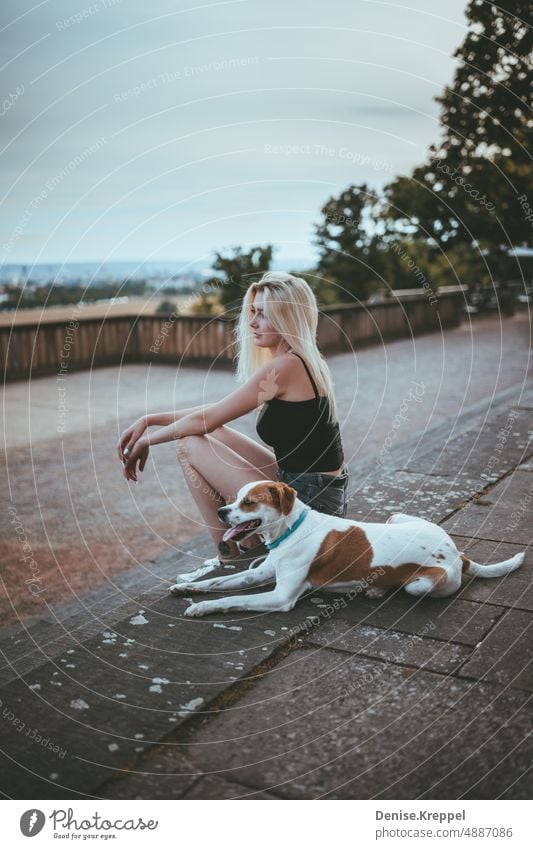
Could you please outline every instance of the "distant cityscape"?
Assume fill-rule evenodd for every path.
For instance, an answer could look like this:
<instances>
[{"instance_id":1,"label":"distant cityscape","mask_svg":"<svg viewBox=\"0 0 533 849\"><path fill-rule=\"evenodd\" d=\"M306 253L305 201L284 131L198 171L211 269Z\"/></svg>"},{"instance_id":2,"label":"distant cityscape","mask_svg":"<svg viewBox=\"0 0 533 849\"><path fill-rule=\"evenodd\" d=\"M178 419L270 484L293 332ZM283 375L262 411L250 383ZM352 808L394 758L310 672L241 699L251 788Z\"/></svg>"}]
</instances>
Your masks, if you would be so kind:
<instances>
[{"instance_id":1,"label":"distant cityscape","mask_svg":"<svg viewBox=\"0 0 533 849\"><path fill-rule=\"evenodd\" d=\"M146 262L125 261L103 262L45 263L33 265L13 264L0 266L0 326L10 322L32 321L45 313L47 320L62 320L66 308L75 305L77 309L83 309L85 318L135 313L139 315L171 310L211 312L220 308L216 297L206 297L203 282L218 277L207 260L191 261L166 260ZM271 267L295 271L306 269L305 260L291 260L281 263L272 263Z\"/></svg>"},{"instance_id":2,"label":"distant cityscape","mask_svg":"<svg viewBox=\"0 0 533 849\"><path fill-rule=\"evenodd\" d=\"M90 285L121 282L126 280L137 281L144 280L149 287L156 288L171 287L189 289L214 274L208 260L192 261L165 260L155 261L130 261L88 262L32 264L8 264L0 265L0 285L10 284L21 286L30 283L38 285L52 284L61 286L76 285ZM272 268L276 270L293 270L303 269L314 263L315 258L272 261Z\"/></svg>"},{"instance_id":3,"label":"distant cityscape","mask_svg":"<svg viewBox=\"0 0 533 849\"><path fill-rule=\"evenodd\" d=\"M28 264L7 264L0 266L0 324L4 325L14 315L16 320L31 320L32 310L36 316L44 310L49 319L60 319L66 306L74 304L84 309L86 317L97 317L106 306L112 311L105 315L117 314L117 309L127 315L133 312L148 314L160 309L166 310L174 304L179 304L179 309L210 311L212 307L205 303L198 307L202 294L202 282L217 276L208 261L168 261L129 261ZM273 268L297 271L306 267L304 259L272 264Z\"/></svg>"}]
</instances>

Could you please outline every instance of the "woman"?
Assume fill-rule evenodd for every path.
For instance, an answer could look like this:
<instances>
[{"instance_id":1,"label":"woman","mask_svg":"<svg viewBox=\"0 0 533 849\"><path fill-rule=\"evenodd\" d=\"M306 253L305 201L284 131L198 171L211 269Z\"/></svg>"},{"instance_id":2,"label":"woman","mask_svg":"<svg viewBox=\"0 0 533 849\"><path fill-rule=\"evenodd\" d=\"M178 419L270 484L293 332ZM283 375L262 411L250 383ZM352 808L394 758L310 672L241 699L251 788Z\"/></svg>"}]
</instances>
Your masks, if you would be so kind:
<instances>
[{"instance_id":1,"label":"woman","mask_svg":"<svg viewBox=\"0 0 533 849\"><path fill-rule=\"evenodd\" d=\"M237 379L243 386L221 401L166 414L151 414L141 418L122 433L117 447L126 479L137 481L137 462L140 472L144 470L150 445L178 440L178 456L191 492L219 551L219 557L206 561L205 566L223 565L245 548L238 543L221 541L227 527L219 520L217 509L235 499L239 489L248 482L268 479L286 482L296 490L300 499L321 512L346 516L346 493L349 474L345 464L333 389L328 367L317 347L318 308L314 294L305 280L286 273L269 272L247 289L236 329ZM260 407L255 429L262 440L273 447L273 451L231 428L226 424ZM254 534L246 539L250 548L261 542ZM148 435L147 428L154 425L162 428Z\"/></svg>"}]
</instances>

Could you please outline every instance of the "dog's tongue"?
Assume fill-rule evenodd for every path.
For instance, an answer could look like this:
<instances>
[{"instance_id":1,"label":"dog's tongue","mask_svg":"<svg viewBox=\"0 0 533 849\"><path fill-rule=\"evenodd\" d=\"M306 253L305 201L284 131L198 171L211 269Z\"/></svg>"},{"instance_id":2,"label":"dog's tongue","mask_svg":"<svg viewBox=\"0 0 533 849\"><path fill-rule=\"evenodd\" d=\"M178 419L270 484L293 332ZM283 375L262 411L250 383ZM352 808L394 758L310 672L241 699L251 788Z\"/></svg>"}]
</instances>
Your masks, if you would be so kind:
<instances>
[{"instance_id":1,"label":"dog's tongue","mask_svg":"<svg viewBox=\"0 0 533 849\"><path fill-rule=\"evenodd\" d=\"M252 524L248 522L249 523L242 523L234 527L228 529L223 536L223 540L227 541L242 531L252 527Z\"/></svg>"}]
</instances>

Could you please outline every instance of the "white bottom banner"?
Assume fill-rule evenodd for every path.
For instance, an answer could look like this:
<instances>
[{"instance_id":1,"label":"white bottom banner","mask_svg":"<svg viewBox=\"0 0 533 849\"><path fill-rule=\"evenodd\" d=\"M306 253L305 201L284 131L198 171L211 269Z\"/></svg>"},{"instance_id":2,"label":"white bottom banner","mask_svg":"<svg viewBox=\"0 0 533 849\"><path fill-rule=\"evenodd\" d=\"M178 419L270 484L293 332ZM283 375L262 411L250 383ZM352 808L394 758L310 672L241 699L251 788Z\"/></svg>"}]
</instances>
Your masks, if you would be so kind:
<instances>
[{"instance_id":1,"label":"white bottom banner","mask_svg":"<svg viewBox=\"0 0 533 849\"><path fill-rule=\"evenodd\" d=\"M284 849L295 842L317 846L340 842L349 849L365 849L370 846L389 847L466 847L486 846L525 849L532 845L531 828L527 820L529 801L415 801L395 800L375 802L362 800L336 801L307 800L297 801L272 800L279 810L267 812L260 800L213 801L191 800L146 801L141 800L115 801L108 800L52 801L40 800L32 803L9 800L3 803L3 845L9 847L28 846L28 840L35 838L35 847L57 846L64 842L127 847L179 847L186 840L204 849L210 840L219 849L272 849L273 841Z\"/></svg>"}]
</instances>

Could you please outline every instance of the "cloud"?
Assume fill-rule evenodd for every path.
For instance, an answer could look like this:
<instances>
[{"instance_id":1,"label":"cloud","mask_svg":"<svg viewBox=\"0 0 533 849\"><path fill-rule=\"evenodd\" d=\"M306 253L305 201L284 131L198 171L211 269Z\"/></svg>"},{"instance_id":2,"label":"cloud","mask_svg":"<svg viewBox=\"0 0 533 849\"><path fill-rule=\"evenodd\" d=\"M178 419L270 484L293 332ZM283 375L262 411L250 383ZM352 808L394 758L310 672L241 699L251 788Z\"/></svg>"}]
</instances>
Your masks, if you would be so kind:
<instances>
[{"instance_id":1,"label":"cloud","mask_svg":"<svg viewBox=\"0 0 533 849\"><path fill-rule=\"evenodd\" d=\"M74 7L66 0L22 10L18 0L2 4L5 23L18 18L8 29L6 83L8 93L23 85L24 92L1 118L7 147L1 158L5 196L0 209L0 243L8 244L15 224L48 179L101 137L106 143L59 184L34 214L4 262L27 262L184 257L193 258L233 244L277 242L281 253L309 255L312 224L326 198L353 181L377 187L419 162L429 144L438 137L438 107L433 98L453 76L453 52L464 35L464 1L451 0L443 20L438 0L422 4L417 12L387 3L344 0L330 7L318 2L305 5L305 21L301 5L257 0L199 5L182 14L170 0L156 0L147 6L119 0L99 0ZM300 146L300 153L272 152L273 146Z\"/></svg>"}]
</instances>

